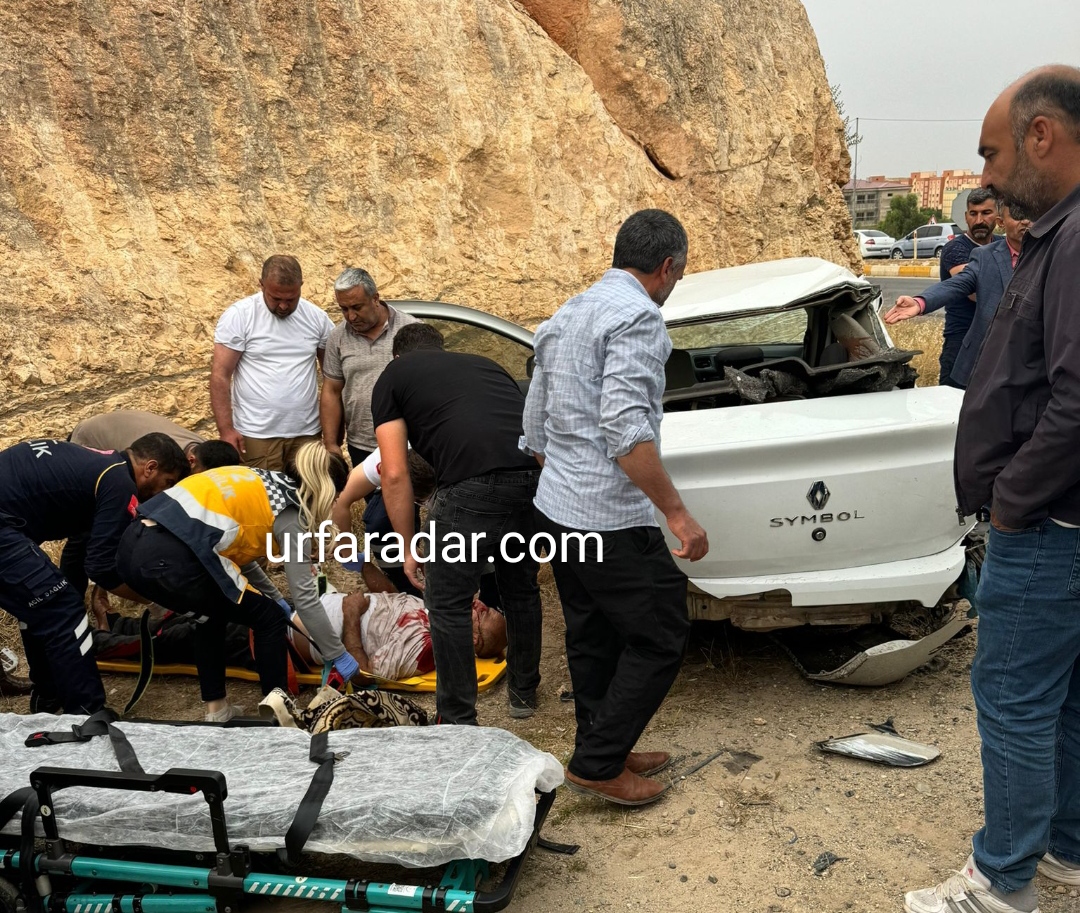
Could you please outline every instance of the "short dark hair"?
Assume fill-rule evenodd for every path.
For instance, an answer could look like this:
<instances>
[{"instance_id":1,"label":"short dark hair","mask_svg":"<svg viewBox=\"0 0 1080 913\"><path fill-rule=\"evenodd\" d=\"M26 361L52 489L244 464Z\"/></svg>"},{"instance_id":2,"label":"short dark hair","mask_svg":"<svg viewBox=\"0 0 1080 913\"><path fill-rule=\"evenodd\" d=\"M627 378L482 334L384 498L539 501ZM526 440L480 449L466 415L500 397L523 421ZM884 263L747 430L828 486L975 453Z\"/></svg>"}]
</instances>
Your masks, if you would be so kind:
<instances>
[{"instance_id":1,"label":"short dark hair","mask_svg":"<svg viewBox=\"0 0 1080 913\"><path fill-rule=\"evenodd\" d=\"M1069 67L1055 67L1049 70L1030 77L1019 87L1011 100L1009 109L1010 121L1015 145L1018 150L1022 147L1027 130L1033 120L1039 116L1048 116L1060 119L1070 132L1074 141L1080 142L1080 69Z\"/></svg>"},{"instance_id":2,"label":"short dark hair","mask_svg":"<svg viewBox=\"0 0 1080 913\"><path fill-rule=\"evenodd\" d=\"M393 340L392 347L392 356L396 357L420 349L443 349L445 342L441 333L432 325L421 322L417 322L405 326L398 330Z\"/></svg>"},{"instance_id":3,"label":"short dark hair","mask_svg":"<svg viewBox=\"0 0 1080 913\"><path fill-rule=\"evenodd\" d=\"M414 500L418 502L426 501L434 493L436 486L436 481L433 467L414 450L410 449L407 456L407 467L412 487Z\"/></svg>"},{"instance_id":4,"label":"short dark hair","mask_svg":"<svg viewBox=\"0 0 1080 913\"><path fill-rule=\"evenodd\" d=\"M265 282L269 279L274 279L286 286L301 286L303 281L302 270L299 262L295 257L288 255L273 255L264 262L260 279Z\"/></svg>"},{"instance_id":5,"label":"short dark hair","mask_svg":"<svg viewBox=\"0 0 1080 913\"><path fill-rule=\"evenodd\" d=\"M243 465L238 450L231 444L225 441L214 439L197 444L194 449L194 458L203 469L210 469L231 466Z\"/></svg>"},{"instance_id":6,"label":"short dark hair","mask_svg":"<svg viewBox=\"0 0 1080 913\"><path fill-rule=\"evenodd\" d=\"M671 214L659 209L645 209L632 214L621 226L616 236L612 266L621 269L634 269L646 274L654 272L669 256L678 264L685 264L688 248L688 239L685 230L679 221Z\"/></svg>"},{"instance_id":7,"label":"short dark hair","mask_svg":"<svg viewBox=\"0 0 1080 913\"><path fill-rule=\"evenodd\" d=\"M965 208L984 203L993 199L1000 209L1000 201L997 200L994 193L991 189L979 187L971 190L968 195Z\"/></svg>"},{"instance_id":8,"label":"short dark hair","mask_svg":"<svg viewBox=\"0 0 1080 913\"><path fill-rule=\"evenodd\" d=\"M190 469L188 461L183 451L173 438L163 433L155 432L144 435L137 439L127 448L131 455L141 460L156 460L160 470L167 473L177 472L182 479L189 474Z\"/></svg>"}]
</instances>

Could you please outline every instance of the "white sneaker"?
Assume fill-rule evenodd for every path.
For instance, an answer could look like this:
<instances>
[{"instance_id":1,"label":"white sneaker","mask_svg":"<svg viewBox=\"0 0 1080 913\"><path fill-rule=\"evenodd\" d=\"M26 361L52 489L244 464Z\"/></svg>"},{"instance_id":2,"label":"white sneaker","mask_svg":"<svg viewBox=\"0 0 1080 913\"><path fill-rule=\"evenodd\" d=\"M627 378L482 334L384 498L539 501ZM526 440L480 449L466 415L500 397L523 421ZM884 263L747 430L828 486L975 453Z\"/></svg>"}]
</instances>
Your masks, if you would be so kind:
<instances>
[{"instance_id":1,"label":"white sneaker","mask_svg":"<svg viewBox=\"0 0 1080 913\"><path fill-rule=\"evenodd\" d=\"M244 707L227 703L226 706L219 710L206 713L205 718L205 722L214 723L224 723L229 721L234 718L243 714Z\"/></svg>"},{"instance_id":2,"label":"white sneaker","mask_svg":"<svg viewBox=\"0 0 1080 913\"><path fill-rule=\"evenodd\" d=\"M1080 887L1080 865L1068 863L1058 859L1047 851L1038 864L1038 871L1050 880L1058 884Z\"/></svg>"},{"instance_id":3,"label":"white sneaker","mask_svg":"<svg viewBox=\"0 0 1080 913\"><path fill-rule=\"evenodd\" d=\"M907 913L1040 913L1037 903L1037 894L1032 883L1014 893L1003 896L993 890L988 880L978 869L971 855L962 870L935 887L909 892L905 895L904 908Z\"/></svg>"}]
</instances>

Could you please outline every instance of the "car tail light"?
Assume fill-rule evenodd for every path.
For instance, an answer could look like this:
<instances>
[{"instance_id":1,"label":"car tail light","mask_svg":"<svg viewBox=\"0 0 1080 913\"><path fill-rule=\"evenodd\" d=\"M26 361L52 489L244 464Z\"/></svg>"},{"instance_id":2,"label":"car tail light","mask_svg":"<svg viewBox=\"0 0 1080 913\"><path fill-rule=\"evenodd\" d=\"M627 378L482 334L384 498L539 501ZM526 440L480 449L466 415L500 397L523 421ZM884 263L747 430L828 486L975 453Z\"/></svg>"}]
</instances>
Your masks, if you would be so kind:
<instances>
[{"instance_id":1,"label":"car tail light","mask_svg":"<svg viewBox=\"0 0 1080 913\"><path fill-rule=\"evenodd\" d=\"M947 236L947 240L951 241L952 240L955 238L955 234L950 234Z\"/></svg>"},{"instance_id":2,"label":"car tail light","mask_svg":"<svg viewBox=\"0 0 1080 913\"><path fill-rule=\"evenodd\" d=\"M875 242L873 238L870 238L866 240L867 247L868 246L874 245Z\"/></svg>"}]
</instances>

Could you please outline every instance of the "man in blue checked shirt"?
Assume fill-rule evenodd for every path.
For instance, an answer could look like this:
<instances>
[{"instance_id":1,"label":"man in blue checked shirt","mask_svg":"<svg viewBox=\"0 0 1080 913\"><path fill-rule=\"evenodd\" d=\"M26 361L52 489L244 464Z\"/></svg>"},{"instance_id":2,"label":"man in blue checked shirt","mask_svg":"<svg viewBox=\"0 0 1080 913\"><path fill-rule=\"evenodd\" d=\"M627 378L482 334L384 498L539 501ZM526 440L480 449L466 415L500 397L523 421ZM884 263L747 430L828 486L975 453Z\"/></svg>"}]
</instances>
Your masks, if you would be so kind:
<instances>
[{"instance_id":1,"label":"man in blue checked shirt","mask_svg":"<svg viewBox=\"0 0 1080 913\"><path fill-rule=\"evenodd\" d=\"M635 213L621 227L616 238L612 268L593 286L567 302L535 335L536 362L523 417L522 447L544 466L535 499L538 526L560 542L567 533L593 533L581 548L555 549L552 563L566 622L566 651L575 696L577 727L575 750L565 772L568 787L622 805L642 805L658 799L667 786L646 777L671 763L667 752L634 752L635 744L666 695L679 670L689 629L685 577L674 563L656 519L658 510L681 545L673 554L694 562L708 553L707 534L687 510L660 461L660 427L666 363L672 346L659 310L683 274L687 260L688 238L677 218L653 208Z\"/></svg>"}]
</instances>

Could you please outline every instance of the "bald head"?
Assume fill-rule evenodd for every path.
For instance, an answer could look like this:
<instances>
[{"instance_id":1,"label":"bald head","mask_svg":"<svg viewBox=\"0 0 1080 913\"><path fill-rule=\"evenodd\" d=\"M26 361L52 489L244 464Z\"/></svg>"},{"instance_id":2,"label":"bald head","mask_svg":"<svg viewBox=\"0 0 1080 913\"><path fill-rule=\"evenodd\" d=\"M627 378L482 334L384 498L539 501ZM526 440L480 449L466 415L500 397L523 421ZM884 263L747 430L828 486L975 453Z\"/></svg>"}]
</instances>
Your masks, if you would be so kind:
<instances>
[{"instance_id":1,"label":"bald head","mask_svg":"<svg viewBox=\"0 0 1080 913\"><path fill-rule=\"evenodd\" d=\"M1009 117L1014 140L1018 149L1022 146L1029 126L1036 117L1042 116L1054 119L1064 127L1064 133L1076 143L1080 143L1080 69L1063 65L1053 65L1034 70L1010 86Z\"/></svg>"},{"instance_id":2,"label":"bald head","mask_svg":"<svg viewBox=\"0 0 1080 913\"><path fill-rule=\"evenodd\" d=\"M991 189L1007 206L1023 208L1033 219L1038 219L1080 184L1080 69L1062 65L1041 67L1025 75L1004 90L991 106L984 119L980 140L979 154L984 158L982 185Z\"/></svg>"}]
</instances>

